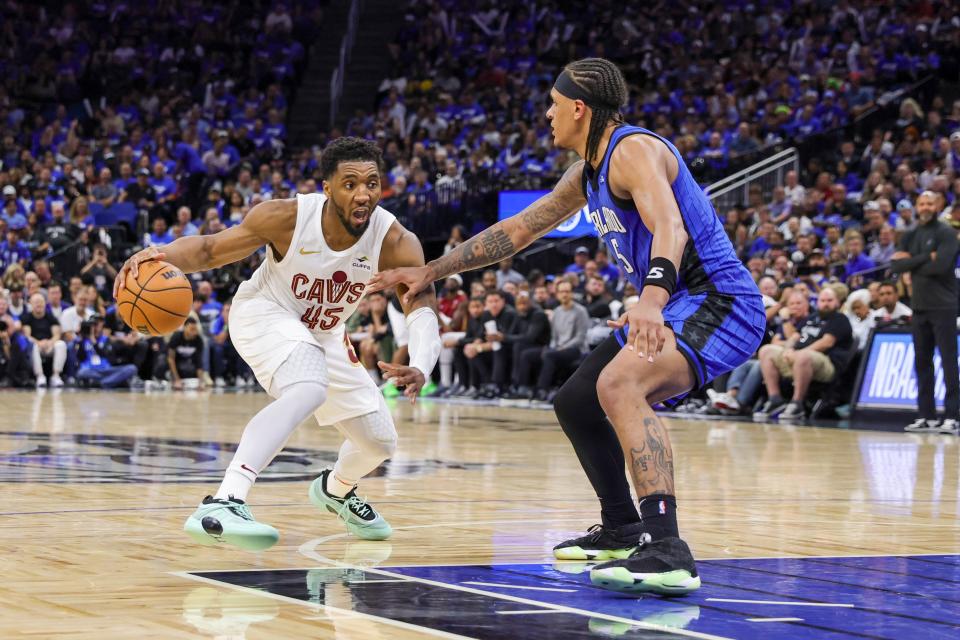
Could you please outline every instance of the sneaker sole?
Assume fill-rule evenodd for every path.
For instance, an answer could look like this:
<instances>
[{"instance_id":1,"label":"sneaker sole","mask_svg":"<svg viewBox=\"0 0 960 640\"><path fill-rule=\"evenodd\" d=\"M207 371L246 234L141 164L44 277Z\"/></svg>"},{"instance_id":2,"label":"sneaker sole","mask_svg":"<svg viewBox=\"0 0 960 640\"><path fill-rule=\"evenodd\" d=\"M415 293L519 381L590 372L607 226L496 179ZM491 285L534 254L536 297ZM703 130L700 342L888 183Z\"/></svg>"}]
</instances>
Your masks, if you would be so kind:
<instances>
[{"instance_id":1,"label":"sneaker sole","mask_svg":"<svg viewBox=\"0 0 960 640\"><path fill-rule=\"evenodd\" d=\"M656 574L634 574L624 567L615 567L606 569L595 569L590 572L591 583L605 589L626 593L654 593L667 596L688 594L701 586L700 576L692 576L687 570L677 570Z\"/></svg>"},{"instance_id":2,"label":"sneaker sole","mask_svg":"<svg viewBox=\"0 0 960 640\"><path fill-rule=\"evenodd\" d=\"M722 402L718 402L713 405L716 409L724 411L730 411L739 413L741 411L741 407L739 406L734 407Z\"/></svg>"},{"instance_id":3,"label":"sneaker sole","mask_svg":"<svg viewBox=\"0 0 960 640\"><path fill-rule=\"evenodd\" d=\"M636 547L612 550L598 550L584 549L578 546L559 548L554 550L554 558L560 560L597 560L601 561L610 560L625 559L635 551Z\"/></svg>"},{"instance_id":4,"label":"sneaker sole","mask_svg":"<svg viewBox=\"0 0 960 640\"><path fill-rule=\"evenodd\" d=\"M228 534L216 536L207 533L199 522L190 517L184 525L183 529L193 540L205 546L214 546L220 544L228 544L249 551L263 551L275 545L279 539L279 534Z\"/></svg>"},{"instance_id":5,"label":"sneaker sole","mask_svg":"<svg viewBox=\"0 0 960 640\"><path fill-rule=\"evenodd\" d=\"M340 517L336 508L330 504L320 495L320 491L317 487L317 483L322 479L318 478L310 485L309 494L309 498L312 504L318 508L329 512L336 516L345 525L349 532L364 540L373 541L382 541L388 539L392 534L392 527L383 519L383 526L376 528L359 526L352 522Z\"/></svg>"},{"instance_id":6,"label":"sneaker sole","mask_svg":"<svg viewBox=\"0 0 960 640\"><path fill-rule=\"evenodd\" d=\"M942 433L938 427L926 427L922 428L904 428L904 432L909 433Z\"/></svg>"}]
</instances>

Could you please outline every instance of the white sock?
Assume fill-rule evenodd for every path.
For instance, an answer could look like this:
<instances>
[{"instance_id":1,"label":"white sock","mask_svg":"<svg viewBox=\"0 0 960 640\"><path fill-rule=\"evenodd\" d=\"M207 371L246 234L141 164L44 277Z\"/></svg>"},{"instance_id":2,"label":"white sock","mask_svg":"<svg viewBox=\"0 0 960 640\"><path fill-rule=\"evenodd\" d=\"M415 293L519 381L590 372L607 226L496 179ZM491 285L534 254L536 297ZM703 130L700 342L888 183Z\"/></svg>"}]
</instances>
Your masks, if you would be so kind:
<instances>
[{"instance_id":1,"label":"white sock","mask_svg":"<svg viewBox=\"0 0 960 640\"><path fill-rule=\"evenodd\" d=\"M347 483L340 479L335 472L331 472L327 477L326 486L324 487L327 493L339 498L344 498L349 492L355 488L355 483Z\"/></svg>"}]
</instances>

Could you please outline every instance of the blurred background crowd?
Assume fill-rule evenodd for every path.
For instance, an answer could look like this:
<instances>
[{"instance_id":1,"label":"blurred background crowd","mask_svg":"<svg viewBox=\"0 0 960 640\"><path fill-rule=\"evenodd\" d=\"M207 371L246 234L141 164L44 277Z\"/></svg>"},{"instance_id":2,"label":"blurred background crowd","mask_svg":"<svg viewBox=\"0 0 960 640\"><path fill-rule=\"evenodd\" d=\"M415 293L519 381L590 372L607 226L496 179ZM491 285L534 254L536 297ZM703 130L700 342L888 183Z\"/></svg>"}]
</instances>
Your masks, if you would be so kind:
<instances>
[{"instance_id":1,"label":"blurred background crowd","mask_svg":"<svg viewBox=\"0 0 960 640\"><path fill-rule=\"evenodd\" d=\"M116 316L111 294L114 271L132 251L187 235L213 233L238 223L257 202L319 190L318 157L326 141L344 134L374 138L383 149L387 172L382 204L422 237L429 259L497 220L497 192L507 189L547 189L576 157L552 146L545 114L554 77L568 60L594 55L620 63L632 89L624 117L673 141L704 186L790 146L799 149L800 163L776 185L753 185L741 201L717 205L731 241L766 295L770 342L786 340L823 307L839 309L849 323L850 339L832 358L843 390L872 327L910 315L910 277L893 278L888 267L901 236L917 224L917 199L926 190L936 195L937 215L960 231L960 16L951 2L761 1L617 3L601 0L573 9L561 2L410 1L383 65L383 81L365 109L350 113L313 140L290 139L290 108L312 79L306 72L312 46L323 36L327 1L260 2L180 0L136 4L114 1L53 3L7 1L0 8L0 339L0 377L6 386L256 386L229 343L229 298L260 261L260 253L227 268L193 275L195 320L173 336L156 339L130 332ZM489 271L464 274L438 284L446 348L429 394L545 403L590 346L606 337L606 322L636 302L636 294L594 236L545 245ZM349 326L359 354L375 377L375 359L404 360L405 338L394 299L371 295ZM749 412L766 391L758 360L687 402L688 411Z\"/></svg>"}]
</instances>

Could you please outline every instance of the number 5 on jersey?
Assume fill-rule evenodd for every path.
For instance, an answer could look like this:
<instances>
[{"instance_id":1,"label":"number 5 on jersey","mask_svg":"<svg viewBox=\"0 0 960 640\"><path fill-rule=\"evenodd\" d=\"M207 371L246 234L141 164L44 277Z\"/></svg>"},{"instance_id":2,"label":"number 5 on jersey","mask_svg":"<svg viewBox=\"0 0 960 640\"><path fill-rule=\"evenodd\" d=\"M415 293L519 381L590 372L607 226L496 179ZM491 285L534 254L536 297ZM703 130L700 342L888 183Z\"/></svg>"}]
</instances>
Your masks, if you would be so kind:
<instances>
[{"instance_id":1,"label":"number 5 on jersey","mask_svg":"<svg viewBox=\"0 0 960 640\"><path fill-rule=\"evenodd\" d=\"M617 239L611 237L610 242L616 256L617 260L623 267L626 273L634 273L634 268L626 258L620 251Z\"/></svg>"}]
</instances>

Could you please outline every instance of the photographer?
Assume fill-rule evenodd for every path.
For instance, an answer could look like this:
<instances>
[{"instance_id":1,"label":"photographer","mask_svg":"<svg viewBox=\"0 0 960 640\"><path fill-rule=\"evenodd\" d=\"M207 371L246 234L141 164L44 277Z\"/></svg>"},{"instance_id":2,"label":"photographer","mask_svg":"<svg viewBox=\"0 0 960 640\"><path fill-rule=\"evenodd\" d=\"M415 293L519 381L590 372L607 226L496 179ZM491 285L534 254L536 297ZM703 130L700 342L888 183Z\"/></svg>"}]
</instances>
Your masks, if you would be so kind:
<instances>
[{"instance_id":1,"label":"photographer","mask_svg":"<svg viewBox=\"0 0 960 640\"><path fill-rule=\"evenodd\" d=\"M110 293L113 281L117 273L116 269L110 264L106 246L101 243L94 244L92 259L80 270L80 276L89 276L92 280L93 285L100 296L109 299L108 293Z\"/></svg>"},{"instance_id":2,"label":"photographer","mask_svg":"<svg viewBox=\"0 0 960 640\"><path fill-rule=\"evenodd\" d=\"M113 346L110 340L103 332L103 318L95 315L81 322L80 337L75 344L77 359L79 366L77 378L81 385L99 387L106 389L113 388L126 384L137 375L137 367L131 364L115 365Z\"/></svg>"}]
</instances>

